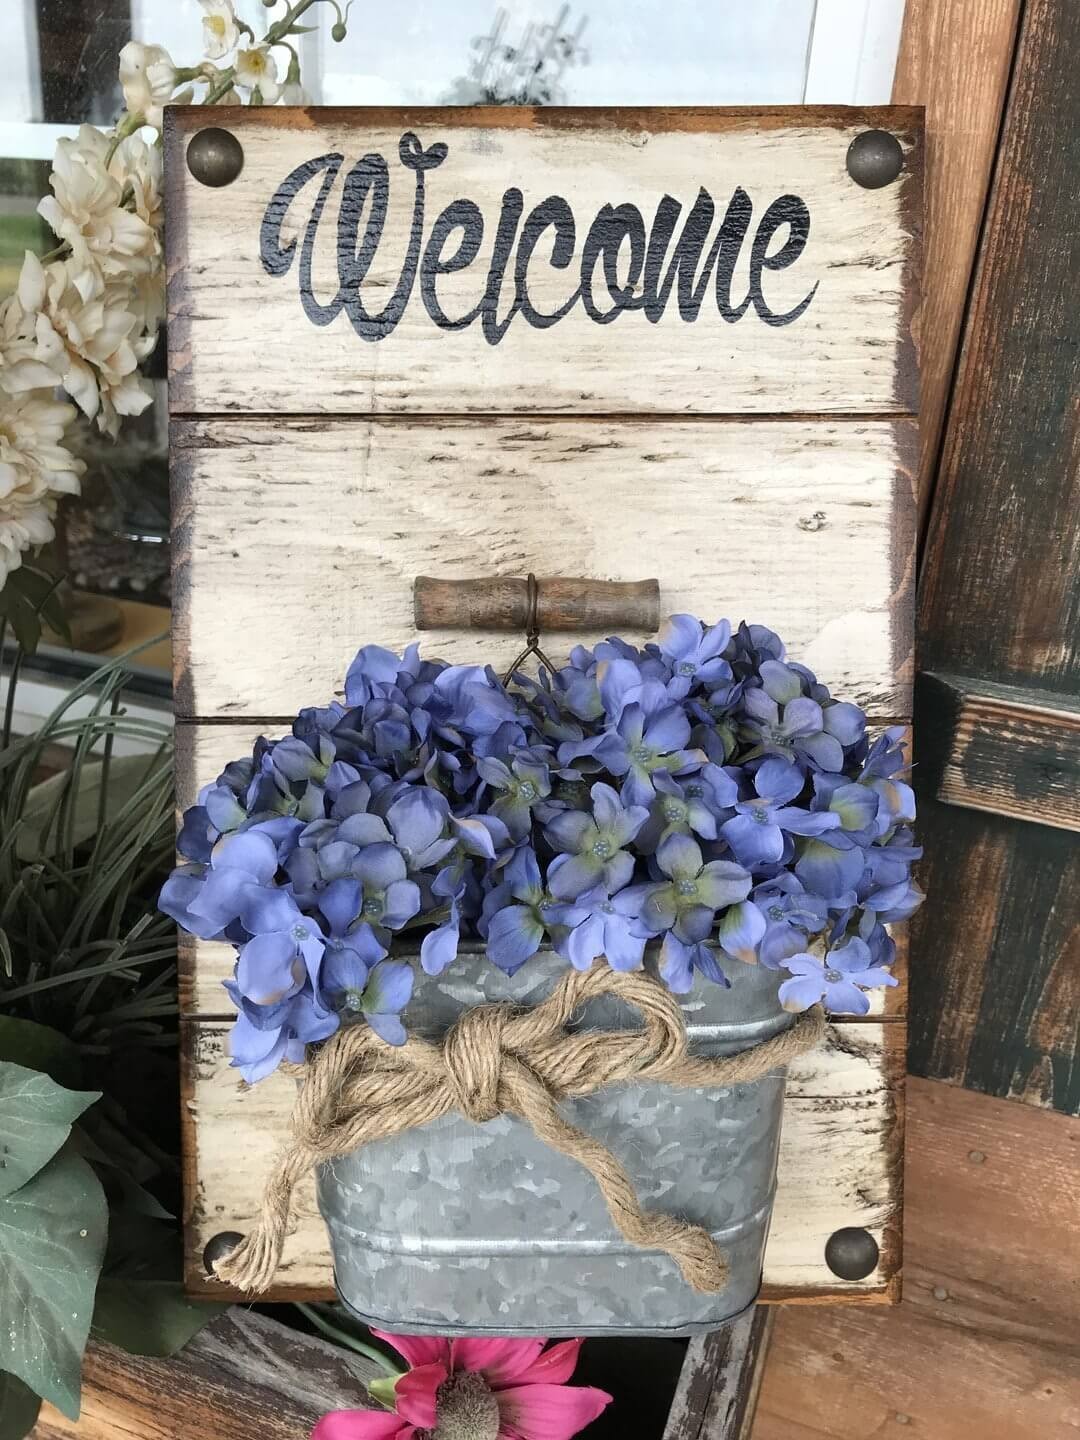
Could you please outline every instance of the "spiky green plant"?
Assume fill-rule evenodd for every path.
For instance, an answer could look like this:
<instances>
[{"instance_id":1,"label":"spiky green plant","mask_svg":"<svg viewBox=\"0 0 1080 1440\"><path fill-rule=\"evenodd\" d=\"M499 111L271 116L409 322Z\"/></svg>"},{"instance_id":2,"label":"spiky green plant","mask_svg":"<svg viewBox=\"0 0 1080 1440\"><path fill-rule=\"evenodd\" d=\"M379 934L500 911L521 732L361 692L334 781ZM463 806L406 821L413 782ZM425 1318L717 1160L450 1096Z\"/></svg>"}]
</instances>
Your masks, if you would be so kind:
<instances>
[{"instance_id":1,"label":"spiky green plant","mask_svg":"<svg viewBox=\"0 0 1080 1440\"><path fill-rule=\"evenodd\" d=\"M179 1203L176 949L174 925L156 910L157 895L174 855L172 736L170 726L127 714L122 693L131 680L128 655L108 663L70 691L33 735L14 737L15 696L24 651L18 650L0 712L0 1178L0 1328L8 1339L0 1359L0 1440L16 1440L32 1428L42 1394L73 1416L78 1410L80 1356L92 1324L92 1333L143 1354L172 1354L216 1311L184 1300L180 1279Z\"/></svg>"},{"instance_id":2,"label":"spiky green plant","mask_svg":"<svg viewBox=\"0 0 1080 1440\"><path fill-rule=\"evenodd\" d=\"M129 1050L174 1045L176 927L155 909L156 894L171 865L174 843L172 741L170 726L125 714L121 694L130 680L127 656L109 663L71 690L35 733L16 740L11 735L18 664L8 686L0 758L0 1012L44 1023L66 1035L86 1056L117 1058ZM147 753L115 758L118 740L137 740ZM57 765L57 753L64 755L63 768L43 785L42 772Z\"/></svg>"}]
</instances>

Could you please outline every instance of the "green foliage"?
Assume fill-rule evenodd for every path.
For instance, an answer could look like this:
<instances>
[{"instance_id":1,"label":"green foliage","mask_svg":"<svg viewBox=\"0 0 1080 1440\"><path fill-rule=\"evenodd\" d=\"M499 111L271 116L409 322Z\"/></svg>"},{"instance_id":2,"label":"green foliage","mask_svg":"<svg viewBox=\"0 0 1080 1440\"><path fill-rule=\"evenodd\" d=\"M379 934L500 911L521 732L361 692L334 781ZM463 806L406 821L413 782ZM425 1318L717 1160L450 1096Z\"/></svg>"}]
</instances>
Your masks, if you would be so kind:
<instances>
[{"instance_id":1,"label":"green foliage","mask_svg":"<svg viewBox=\"0 0 1080 1440\"><path fill-rule=\"evenodd\" d=\"M105 1249L108 1212L104 1192L90 1164L68 1143L72 1124L98 1097L93 1093L67 1091L42 1074L8 1062L0 1062L0 1295L0 1324L5 1368L72 1418L77 1416L82 1353L89 1333L98 1275Z\"/></svg>"},{"instance_id":2,"label":"green foliage","mask_svg":"<svg viewBox=\"0 0 1080 1440\"><path fill-rule=\"evenodd\" d=\"M0 1199L6 1198L29 1181L57 1152L69 1137L73 1123L87 1107L100 1097L100 1092L75 1092L60 1087L46 1075L9 1062L0 1062Z\"/></svg>"},{"instance_id":3,"label":"green foliage","mask_svg":"<svg viewBox=\"0 0 1080 1440\"><path fill-rule=\"evenodd\" d=\"M172 1354L217 1312L217 1307L190 1305L182 1295L179 1235L174 1218L179 1202L175 931L170 920L156 912L156 897L175 855L171 728L125 714L121 693L130 676L122 659L109 663L70 692L34 735L11 739L12 692L0 748L0 1367L0 1440L17 1440L31 1429L41 1394L70 1416L77 1413L80 1363L88 1333L146 1355ZM142 748L138 755L114 754L133 741Z\"/></svg>"},{"instance_id":4,"label":"green foliage","mask_svg":"<svg viewBox=\"0 0 1080 1440\"><path fill-rule=\"evenodd\" d=\"M0 619L9 623L23 652L29 655L35 652L40 640L43 622L47 624L70 645L71 635L66 616L57 593L61 578L29 564L25 564L9 575L6 582L0 590Z\"/></svg>"},{"instance_id":5,"label":"green foliage","mask_svg":"<svg viewBox=\"0 0 1080 1440\"><path fill-rule=\"evenodd\" d=\"M41 1401L39 1396L15 1376L0 1370L0 1440L21 1440L34 1428L40 1408Z\"/></svg>"}]
</instances>

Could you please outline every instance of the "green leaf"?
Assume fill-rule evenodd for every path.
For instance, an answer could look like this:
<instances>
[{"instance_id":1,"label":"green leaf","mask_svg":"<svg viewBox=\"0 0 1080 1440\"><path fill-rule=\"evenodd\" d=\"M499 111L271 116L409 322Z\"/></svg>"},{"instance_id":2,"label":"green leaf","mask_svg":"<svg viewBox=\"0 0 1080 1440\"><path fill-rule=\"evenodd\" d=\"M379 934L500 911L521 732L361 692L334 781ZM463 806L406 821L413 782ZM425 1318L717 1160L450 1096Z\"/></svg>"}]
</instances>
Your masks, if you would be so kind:
<instances>
[{"instance_id":1,"label":"green leaf","mask_svg":"<svg viewBox=\"0 0 1080 1440\"><path fill-rule=\"evenodd\" d=\"M139 1277L104 1277L99 1283L93 1322L94 1337L115 1344L129 1353L146 1356L165 1357L176 1353L200 1330L228 1306L186 1300L180 1279L158 1279Z\"/></svg>"},{"instance_id":2,"label":"green leaf","mask_svg":"<svg viewBox=\"0 0 1080 1440\"><path fill-rule=\"evenodd\" d=\"M18 570L9 579L0 596L0 612L6 615L11 624L20 647L27 656L35 652L40 638L41 626L36 609L18 587Z\"/></svg>"},{"instance_id":3,"label":"green leaf","mask_svg":"<svg viewBox=\"0 0 1080 1440\"><path fill-rule=\"evenodd\" d=\"M22 1440L29 1435L36 1423L41 1403L40 1398L16 1376L0 1370L0 1440Z\"/></svg>"},{"instance_id":4,"label":"green leaf","mask_svg":"<svg viewBox=\"0 0 1080 1440\"><path fill-rule=\"evenodd\" d=\"M92 1316L95 1290L106 1240L107 1208L103 1190L89 1164L67 1147L21 1188L0 1201L0 1333L5 1366L72 1420L78 1417L81 1363Z\"/></svg>"},{"instance_id":5,"label":"green leaf","mask_svg":"<svg viewBox=\"0 0 1080 1440\"><path fill-rule=\"evenodd\" d=\"M74 807L71 817L71 844L77 847L92 838L104 824L111 823L139 790L153 764L153 756L134 755L111 759L107 768L103 762L84 762L79 768L76 794L65 803ZM68 839L59 833L54 818L70 778L68 771L62 771L35 786L29 791L19 816L16 852L19 861L33 863L60 850ZM107 792L102 803L103 783Z\"/></svg>"},{"instance_id":6,"label":"green leaf","mask_svg":"<svg viewBox=\"0 0 1080 1440\"><path fill-rule=\"evenodd\" d=\"M10 1196L41 1170L67 1140L73 1122L100 1097L100 1092L74 1091L61 1088L45 1074L5 1061L0 1063L0 1198Z\"/></svg>"},{"instance_id":7,"label":"green leaf","mask_svg":"<svg viewBox=\"0 0 1080 1440\"><path fill-rule=\"evenodd\" d=\"M58 1084L70 1089L79 1089L82 1083L82 1060L78 1047L58 1031L33 1021L0 1014L0 1061L13 1062L30 1070L43 1072Z\"/></svg>"},{"instance_id":8,"label":"green leaf","mask_svg":"<svg viewBox=\"0 0 1080 1440\"><path fill-rule=\"evenodd\" d=\"M24 564L17 573L19 586L27 601L39 616L71 647L72 641L70 627L58 591L63 578Z\"/></svg>"}]
</instances>

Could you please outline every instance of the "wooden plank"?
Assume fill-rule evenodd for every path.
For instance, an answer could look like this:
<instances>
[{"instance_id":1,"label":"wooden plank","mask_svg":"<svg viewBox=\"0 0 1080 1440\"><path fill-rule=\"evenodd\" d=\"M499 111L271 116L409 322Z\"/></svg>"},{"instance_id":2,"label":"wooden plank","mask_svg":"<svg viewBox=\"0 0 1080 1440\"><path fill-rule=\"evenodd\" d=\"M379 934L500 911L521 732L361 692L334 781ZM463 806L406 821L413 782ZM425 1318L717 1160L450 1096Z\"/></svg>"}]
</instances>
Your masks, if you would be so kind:
<instances>
[{"instance_id":1,"label":"wooden plank","mask_svg":"<svg viewBox=\"0 0 1080 1440\"><path fill-rule=\"evenodd\" d=\"M263 1314L235 1306L211 1321L179 1354L165 1360L135 1356L110 1345L91 1343L84 1364L82 1415L73 1423L46 1403L31 1440L245 1440L303 1440L319 1416L333 1409L374 1409L363 1382L382 1373L371 1360L290 1328Z\"/></svg>"},{"instance_id":2,"label":"wooden plank","mask_svg":"<svg viewBox=\"0 0 1080 1440\"><path fill-rule=\"evenodd\" d=\"M248 412L337 413L432 412L911 413L917 382L911 328L917 298L921 221L921 111L907 108L675 109L219 109L213 118L241 139L245 166L226 194L195 182L184 161L187 141L207 121L202 109L179 107L166 116L170 401L174 413ZM845 153L856 134L883 126L896 134L906 153L900 180L878 189L862 189L846 174ZM665 266L684 235L703 297L695 304L689 272L663 304ZM384 224L373 223L370 189L388 188ZM426 155L423 215L414 202L420 148ZM251 365L256 315L259 365ZM307 165L287 194L282 182ZM674 208L665 230L660 205Z\"/></svg>"},{"instance_id":3,"label":"wooden plank","mask_svg":"<svg viewBox=\"0 0 1080 1440\"><path fill-rule=\"evenodd\" d=\"M691 1340L662 1440L749 1440L776 1309L769 1306L755 1306L719 1331Z\"/></svg>"},{"instance_id":4,"label":"wooden plank","mask_svg":"<svg viewBox=\"0 0 1080 1440\"><path fill-rule=\"evenodd\" d=\"M1068 0L1032 0L1026 5L1000 153L930 527L920 602L920 663L930 671L1075 698L1080 691L1080 541L1080 434L1076 422L1080 314L1072 298L1080 261L1074 197L1060 178L1080 170L1080 129L1075 122L1075 78L1080 62L1080 28ZM919 835L927 851L921 878L931 898L915 920L912 937L918 959L912 1032L912 1069L989 1091L1071 1111L1080 1110L1080 1041L1075 1020L1080 1006L1080 863L1071 834L936 803L922 798ZM920 707L919 732L931 736L940 718L933 703Z\"/></svg>"},{"instance_id":5,"label":"wooden plank","mask_svg":"<svg viewBox=\"0 0 1080 1440\"><path fill-rule=\"evenodd\" d=\"M1074 419L1080 369L1080 311L1074 302L1075 277L1080 271L1080 233L1075 222L1075 197L1060 177L1080 172L1080 126L1075 123L1075 78L1080 61L1080 28L1069 0L1033 0L1026 6L1012 89L928 538L920 598L922 637L920 664L928 670L1075 694L1080 690L1080 429Z\"/></svg>"},{"instance_id":6,"label":"wooden plank","mask_svg":"<svg viewBox=\"0 0 1080 1440\"><path fill-rule=\"evenodd\" d=\"M1075 1206L1061 1201L1080 1192L1080 1119L1032 1110L942 1084L913 1078L909 1085L909 1128L904 1301L890 1311L785 1309L778 1316L761 1391L752 1440L863 1440L870 1435L923 1435L938 1440L1016 1440L1074 1435L1080 1419L1080 1219Z\"/></svg>"},{"instance_id":7,"label":"wooden plank","mask_svg":"<svg viewBox=\"0 0 1080 1440\"><path fill-rule=\"evenodd\" d=\"M916 438L914 422L678 422L661 427L630 421L506 420L179 421L172 426L175 698L180 717L283 717L341 693L345 668L361 643L400 648L414 638L413 581L421 573L456 579L479 574L562 573L624 580L659 579L662 614L682 611L769 623L838 696L859 702L874 718L904 719L910 712L913 492ZM423 653L505 667L520 649L520 640L503 632L443 629L425 632ZM591 644L607 631L544 637L556 664L578 640Z\"/></svg>"},{"instance_id":8,"label":"wooden plank","mask_svg":"<svg viewBox=\"0 0 1080 1440\"><path fill-rule=\"evenodd\" d=\"M1068 830L1080 830L1080 701L1046 692L948 676L925 675L920 682L928 688L926 702L941 733L942 756L939 774L933 776L940 801Z\"/></svg>"},{"instance_id":9,"label":"wooden plank","mask_svg":"<svg viewBox=\"0 0 1080 1440\"><path fill-rule=\"evenodd\" d=\"M921 392L920 424L922 458L918 475L922 513L928 510L964 313L990 181L1010 71L1021 0L907 0L893 89L893 103L926 106L925 295L919 319Z\"/></svg>"},{"instance_id":10,"label":"wooden plank","mask_svg":"<svg viewBox=\"0 0 1080 1440\"><path fill-rule=\"evenodd\" d=\"M824 1048L795 1062L789 1076L774 1215L765 1260L763 1299L893 1299L899 1266L904 1040L903 1025L839 1022ZM296 1081L279 1071L252 1088L243 1087L228 1062L224 1021L183 1021L186 1283L191 1294L209 1296L231 1293L207 1278L201 1259L205 1245L218 1232L249 1227L272 1156L286 1140ZM294 1226L269 1300L330 1297L333 1288L326 1234L314 1200L314 1185L307 1181L298 1192ZM877 1269L863 1281L840 1282L823 1261L826 1241L837 1228L863 1225L877 1237L882 1252ZM245 1144L238 1148L235 1135L242 1129Z\"/></svg>"}]
</instances>

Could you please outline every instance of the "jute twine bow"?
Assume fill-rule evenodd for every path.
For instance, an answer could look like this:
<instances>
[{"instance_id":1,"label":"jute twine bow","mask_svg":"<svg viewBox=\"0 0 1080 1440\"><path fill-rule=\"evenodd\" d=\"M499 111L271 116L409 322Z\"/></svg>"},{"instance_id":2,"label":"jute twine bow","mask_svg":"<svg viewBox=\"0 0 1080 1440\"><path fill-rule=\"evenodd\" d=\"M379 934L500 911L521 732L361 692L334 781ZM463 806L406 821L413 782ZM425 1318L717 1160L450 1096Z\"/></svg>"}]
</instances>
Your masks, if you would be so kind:
<instances>
[{"instance_id":1,"label":"jute twine bow","mask_svg":"<svg viewBox=\"0 0 1080 1440\"><path fill-rule=\"evenodd\" d=\"M342 1027L309 1060L292 1119L293 1138L276 1160L254 1228L214 1266L218 1278L252 1294L268 1289L279 1262L296 1185L310 1170L376 1140L392 1137L456 1111L479 1124L506 1113L522 1118L547 1145L581 1163L595 1179L617 1228L633 1245L668 1253L693 1289L705 1293L723 1290L729 1273L725 1257L705 1228L673 1216L642 1210L626 1170L605 1144L566 1121L557 1107L561 1100L588 1095L609 1084L643 1078L686 1089L754 1081L818 1045L827 1023L819 1006L801 1016L790 1028L741 1053L715 1059L690 1055L682 1009L664 985L644 972L617 972L600 962L586 972L569 971L546 1000L529 1009L494 1003L465 1011L439 1044L413 1035L402 1047L389 1047L364 1025ZM637 1008L645 1024L640 1030L567 1032L565 1025L584 1002L609 994Z\"/></svg>"}]
</instances>

